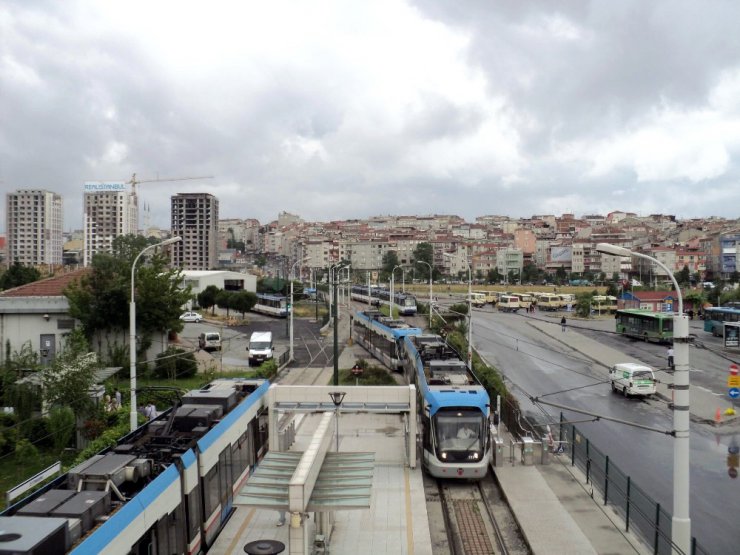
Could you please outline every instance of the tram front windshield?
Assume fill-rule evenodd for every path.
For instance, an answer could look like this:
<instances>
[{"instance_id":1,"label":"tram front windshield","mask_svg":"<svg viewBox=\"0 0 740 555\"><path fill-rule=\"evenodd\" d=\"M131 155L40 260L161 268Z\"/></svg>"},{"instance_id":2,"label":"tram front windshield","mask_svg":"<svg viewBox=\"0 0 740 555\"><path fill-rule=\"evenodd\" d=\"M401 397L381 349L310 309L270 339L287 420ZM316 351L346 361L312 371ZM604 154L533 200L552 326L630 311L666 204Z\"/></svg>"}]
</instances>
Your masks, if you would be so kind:
<instances>
[{"instance_id":1,"label":"tram front windshield","mask_svg":"<svg viewBox=\"0 0 740 555\"><path fill-rule=\"evenodd\" d=\"M482 451L484 435L484 419L479 412L469 411L439 411L435 417L435 429L438 448L442 450L451 450L455 451L462 450L467 451L471 450Z\"/></svg>"}]
</instances>

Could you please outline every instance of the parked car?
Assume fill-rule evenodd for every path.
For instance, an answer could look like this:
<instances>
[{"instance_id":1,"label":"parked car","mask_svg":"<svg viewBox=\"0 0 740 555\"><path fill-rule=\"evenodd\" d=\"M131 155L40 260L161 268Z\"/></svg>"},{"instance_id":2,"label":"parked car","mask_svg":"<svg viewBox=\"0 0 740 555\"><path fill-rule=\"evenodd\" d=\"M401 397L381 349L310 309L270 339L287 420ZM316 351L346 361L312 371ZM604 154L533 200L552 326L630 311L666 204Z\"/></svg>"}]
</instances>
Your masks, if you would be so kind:
<instances>
[{"instance_id":1,"label":"parked car","mask_svg":"<svg viewBox=\"0 0 740 555\"><path fill-rule=\"evenodd\" d=\"M185 322L195 322L197 323L202 321L203 319L202 315L196 312L185 312L178 318Z\"/></svg>"},{"instance_id":2,"label":"parked car","mask_svg":"<svg viewBox=\"0 0 740 555\"><path fill-rule=\"evenodd\" d=\"M209 352L215 350L220 351L222 347L221 338L220 333L216 332L207 332L205 333L201 333L199 337L199 348Z\"/></svg>"}]
</instances>

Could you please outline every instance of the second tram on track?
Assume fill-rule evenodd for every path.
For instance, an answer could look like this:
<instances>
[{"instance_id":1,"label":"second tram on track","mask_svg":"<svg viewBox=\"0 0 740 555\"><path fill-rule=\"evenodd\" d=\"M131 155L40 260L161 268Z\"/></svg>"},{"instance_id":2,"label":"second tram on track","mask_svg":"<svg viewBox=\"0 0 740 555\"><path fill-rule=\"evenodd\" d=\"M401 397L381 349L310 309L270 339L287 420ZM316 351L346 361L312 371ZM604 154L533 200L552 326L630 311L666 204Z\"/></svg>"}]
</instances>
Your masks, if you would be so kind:
<instances>
[{"instance_id":1,"label":"second tram on track","mask_svg":"<svg viewBox=\"0 0 740 555\"><path fill-rule=\"evenodd\" d=\"M391 297L389 289L379 287L360 285L354 285L351 289L351 299L377 306L381 304L391 306ZM416 298L412 295L399 292L394 292L394 310L403 315L415 315L417 312Z\"/></svg>"},{"instance_id":2,"label":"second tram on track","mask_svg":"<svg viewBox=\"0 0 740 555\"><path fill-rule=\"evenodd\" d=\"M353 318L353 336L358 343L376 358L394 371L403 372L402 339L407 335L421 335L421 330L408 324L402 320L395 320L382 314L378 311L370 310L362 312L356 312Z\"/></svg>"},{"instance_id":3,"label":"second tram on track","mask_svg":"<svg viewBox=\"0 0 740 555\"><path fill-rule=\"evenodd\" d=\"M490 399L487 391L456 350L439 335L423 334L420 329L400 325L399 321L382 316L376 311L358 312L353 317L353 329L358 341L373 355L394 370L401 364L408 383L414 383L417 389L423 456L422 463L425 470L433 477L456 479L481 479L486 476L492 453L492 428Z\"/></svg>"}]
</instances>

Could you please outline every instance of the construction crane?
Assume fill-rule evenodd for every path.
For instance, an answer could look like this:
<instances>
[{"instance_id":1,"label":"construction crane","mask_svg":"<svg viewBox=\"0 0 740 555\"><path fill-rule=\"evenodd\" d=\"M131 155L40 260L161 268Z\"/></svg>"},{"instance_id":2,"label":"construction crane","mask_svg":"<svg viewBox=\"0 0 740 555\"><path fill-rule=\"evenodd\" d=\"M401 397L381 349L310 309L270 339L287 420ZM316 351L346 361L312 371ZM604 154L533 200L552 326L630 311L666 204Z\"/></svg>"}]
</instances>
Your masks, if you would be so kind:
<instances>
[{"instance_id":1,"label":"construction crane","mask_svg":"<svg viewBox=\"0 0 740 555\"><path fill-rule=\"evenodd\" d=\"M136 194L136 185L140 183L159 182L167 182L187 180L206 179L210 179L215 176L203 176L189 177L167 178L158 178L154 179L138 180L136 177L136 173L133 173L131 179L125 183L131 185L131 192Z\"/></svg>"}]
</instances>

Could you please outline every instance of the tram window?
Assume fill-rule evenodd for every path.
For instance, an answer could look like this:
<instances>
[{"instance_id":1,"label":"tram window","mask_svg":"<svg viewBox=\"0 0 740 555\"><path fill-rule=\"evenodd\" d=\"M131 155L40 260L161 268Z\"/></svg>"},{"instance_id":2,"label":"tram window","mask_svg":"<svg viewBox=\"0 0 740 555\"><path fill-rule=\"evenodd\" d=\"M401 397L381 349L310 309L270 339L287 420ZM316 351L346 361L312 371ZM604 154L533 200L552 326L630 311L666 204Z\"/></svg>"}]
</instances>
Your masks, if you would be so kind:
<instances>
[{"instance_id":1,"label":"tram window","mask_svg":"<svg viewBox=\"0 0 740 555\"><path fill-rule=\"evenodd\" d=\"M207 473L205 481L204 503L205 507L205 517L206 519L215 511L218 506L220 498L218 465L216 465Z\"/></svg>"},{"instance_id":2,"label":"tram window","mask_svg":"<svg viewBox=\"0 0 740 555\"><path fill-rule=\"evenodd\" d=\"M199 532L201 520L202 521L200 513L200 492L198 488L195 488L190 494L186 496L188 511L188 541L191 542Z\"/></svg>"},{"instance_id":3,"label":"tram window","mask_svg":"<svg viewBox=\"0 0 740 555\"><path fill-rule=\"evenodd\" d=\"M157 553L171 553L175 551L170 549L169 540L169 515L166 515L157 522L156 531Z\"/></svg>"},{"instance_id":4,"label":"tram window","mask_svg":"<svg viewBox=\"0 0 740 555\"><path fill-rule=\"evenodd\" d=\"M218 465L219 473L219 484L221 496L220 499L223 500L227 498L230 487L232 483L230 477L230 466L228 462L230 451L228 447L220 453Z\"/></svg>"}]
</instances>

